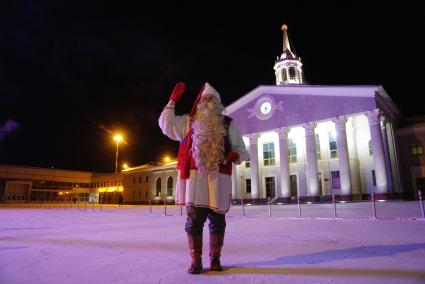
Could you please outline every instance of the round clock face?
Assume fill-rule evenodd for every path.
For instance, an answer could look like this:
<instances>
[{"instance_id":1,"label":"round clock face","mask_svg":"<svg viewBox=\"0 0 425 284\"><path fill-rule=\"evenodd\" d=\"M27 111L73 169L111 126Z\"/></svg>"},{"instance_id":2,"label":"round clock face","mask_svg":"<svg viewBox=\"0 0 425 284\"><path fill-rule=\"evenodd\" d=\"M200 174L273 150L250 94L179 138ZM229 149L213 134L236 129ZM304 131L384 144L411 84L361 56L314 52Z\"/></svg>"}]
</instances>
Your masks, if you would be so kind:
<instances>
[{"instance_id":1,"label":"round clock face","mask_svg":"<svg viewBox=\"0 0 425 284\"><path fill-rule=\"evenodd\" d=\"M258 119L262 120L266 120L272 117L274 112L276 108L275 103L272 97L267 96L261 97L263 98L258 99L255 105L254 109L255 115Z\"/></svg>"},{"instance_id":2,"label":"round clock face","mask_svg":"<svg viewBox=\"0 0 425 284\"><path fill-rule=\"evenodd\" d=\"M260 108L261 112L261 113L266 114L270 113L271 109L272 111L272 107L270 103L271 102L266 102L262 103Z\"/></svg>"}]
</instances>

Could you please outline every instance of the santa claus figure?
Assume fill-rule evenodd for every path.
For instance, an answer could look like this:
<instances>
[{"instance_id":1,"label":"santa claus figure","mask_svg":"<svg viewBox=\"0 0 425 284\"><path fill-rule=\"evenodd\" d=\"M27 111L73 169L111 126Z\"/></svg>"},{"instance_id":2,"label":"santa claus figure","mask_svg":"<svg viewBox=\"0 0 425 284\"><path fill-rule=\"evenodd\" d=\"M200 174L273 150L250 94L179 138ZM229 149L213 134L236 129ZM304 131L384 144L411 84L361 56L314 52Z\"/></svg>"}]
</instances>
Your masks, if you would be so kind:
<instances>
[{"instance_id":1,"label":"santa claus figure","mask_svg":"<svg viewBox=\"0 0 425 284\"><path fill-rule=\"evenodd\" d=\"M221 102L219 93L209 84L205 83L196 100L190 114L179 116L175 115L174 107L176 102L180 99L185 90L185 83L179 82L173 89L170 100L164 109L159 119L159 125L165 135L172 139L180 142L177 167L178 174L175 199L177 204L182 204L186 206L187 214L187 220L185 226L188 238L188 243L192 261L188 272L192 274L198 274L202 272L202 237L204 224L207 218L209 219L210 242L210 270L215 271L222 271L220 256L223 243L226 224L225 219L225 213L229 210L232 198L231 185L232 163L238 164L248 159L249 155L239 131L235 124L230 117L223 115L224 108Z\"/></svg>"}]
</instances>

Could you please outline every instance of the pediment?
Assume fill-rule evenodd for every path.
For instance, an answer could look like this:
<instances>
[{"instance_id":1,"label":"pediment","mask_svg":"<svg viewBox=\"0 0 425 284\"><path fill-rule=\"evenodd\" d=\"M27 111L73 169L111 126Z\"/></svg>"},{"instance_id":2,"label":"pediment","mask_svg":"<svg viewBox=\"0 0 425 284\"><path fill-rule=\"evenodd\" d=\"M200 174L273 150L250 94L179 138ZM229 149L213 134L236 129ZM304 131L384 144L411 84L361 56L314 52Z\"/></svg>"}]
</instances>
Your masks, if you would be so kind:
<instances>
[{"instance_id":1,"label":"pediment","mask_svg":"<svg viewBox=\"0 0 425 284\"><path fill-rule=\"evenodd\" d=\"M380 86L322 86L298 85L296 86L260 86L230 105L226 109L226 114L234 119L237 124L241 134L256 133L270 130L282 127L291 127L314 121L321 121L339 116L359 113L377 108L376 98Z\"/></svg>"}]
</instances>

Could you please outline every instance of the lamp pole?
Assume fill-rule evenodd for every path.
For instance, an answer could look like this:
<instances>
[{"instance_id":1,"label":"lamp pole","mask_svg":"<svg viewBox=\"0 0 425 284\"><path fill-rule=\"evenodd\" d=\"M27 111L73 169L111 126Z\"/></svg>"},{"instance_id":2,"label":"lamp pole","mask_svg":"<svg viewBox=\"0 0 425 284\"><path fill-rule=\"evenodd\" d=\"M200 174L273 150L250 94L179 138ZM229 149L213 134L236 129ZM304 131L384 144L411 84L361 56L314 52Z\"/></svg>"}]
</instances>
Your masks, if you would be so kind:
<instances>
[{"instance_id":1,"label":"lamp pole","mask_svg":"<svg viewBox=\"0 0 425 284\"><path fill-rule=\"evenodd\" d=\"M117 133L114 137L114 139L116 142L116 153L115 170L115 174L117 174L118 164L118 155L119 147L119 143L122 139L122 135L118 134Z\"/></svg>"}]
</instances>

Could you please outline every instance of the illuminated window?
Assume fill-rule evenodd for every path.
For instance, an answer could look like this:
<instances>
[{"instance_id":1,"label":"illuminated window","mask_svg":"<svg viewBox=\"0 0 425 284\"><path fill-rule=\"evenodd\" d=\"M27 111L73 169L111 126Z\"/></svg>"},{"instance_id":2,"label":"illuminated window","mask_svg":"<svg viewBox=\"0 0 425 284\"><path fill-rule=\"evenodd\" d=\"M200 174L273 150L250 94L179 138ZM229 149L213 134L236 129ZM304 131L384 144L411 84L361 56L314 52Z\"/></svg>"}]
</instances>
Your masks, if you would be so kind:
<instances>
[{"instance_id":1,"label":"illuminated window","mask_svg":"<svg viewBox=\"0 0 425 284\"><path fill-rule=\"evenodd\" d=\"M423 149L423 148L422 144L414 144L412 145L411 146L411 155L415 156L422 155L424 154Z\"/></svg>"},{"instance_id":2,"label":"illuminated window","mask_svg":"<svg viewBox=\"0 0 425 284\"><path fill-rule=\"evenodd\" d=\"M287 72L286 68L283 68L282 71L282 76L283 82L286 82L288 80L287 76Z\"/></svg>"},{"instance_id":3,"label":"illuminated window","mask_svg":"<svg viewBox=\"0 0 425 284\"><path fill-rule=\"evenodd\" d=\"M319 139L319 135L317 134L315 134L315 142L316 154L317 160L320 160L321 158L320 143Z\"/></svg>"},{"instance_id":4,"label":"illuminated window","mask_svg":"<svg viewBox=\"0 0 425 284\"><path fill-rule=\"evenodd\" d=\"M275 158L274 143L267 143L263 144L263 160L264 166L271 166L275 164Z\"/></svg>"},{"instance_id":5,"label":"illuminated window","mask_svg":"<svg viewBox=\"0 0 425 284\"><path fill-rule=\"evenodd\" d=\"M294 80L296 76L296 72L295 67L289 67L289 78L293 80Z\"/></svg>"},{"instance_id":6,"label":"illuminated window","mask_svg":"<svg viewBox=\"0 0 425 284\"><path fill-rule=\"evenodd\" d=\"M168 177L167 182L167 196L172 196L173 194L173 179L170 175L170 177Z\"/></svg>"},{"instance_id":7,"label":"illuminated window","mask_svg":"<svg viewBox=\"0 0 425 284\"><path fill-rule=\"evenodd\" d=\"M369 151L369 155L372 156L373 155L373 151L372 142L370 139L368 143Z\"/></svg>"},{"instance_id":8,"label":"illuminated window","mask_svg":"<svg viewBox=\"0 0 425 284\"><path fill-rule=\"evenodd\" d=\"M248 194L252 193L251 192L251 179L245 179L245 192Z\"/></svg>"},{"instance_id":9,"label":"illuminated window","mask_svg":"<svg viewBox=\"0 0 425 284\"><path fill-rule=\"evenodd\" d=\"M293 138L289 138L288 141L288 159L289 163L296 163L297 161L297 152L295 140Z\"/></svg>"},{"instance_id":10,"label":"illuminated window","mask_svg":"<svg viewBox=\"0 0 425 284\"><path fill-rule=\"evenodd\" d=\"M329 142L330 158L337 158L338 156L337 148L336 137L336 133L334 132L329 132Z\"/></svg>"},{"instance_id":11,"label":"illuminated window","mask_svg":"<svg viewBox=\"0 0 425 284\"><path fill-rule=\"evenodd\" d=\"M160 197L161 195L161 178L158 178L156 181L156 197Z\"/></svg>"}]
</instances>

